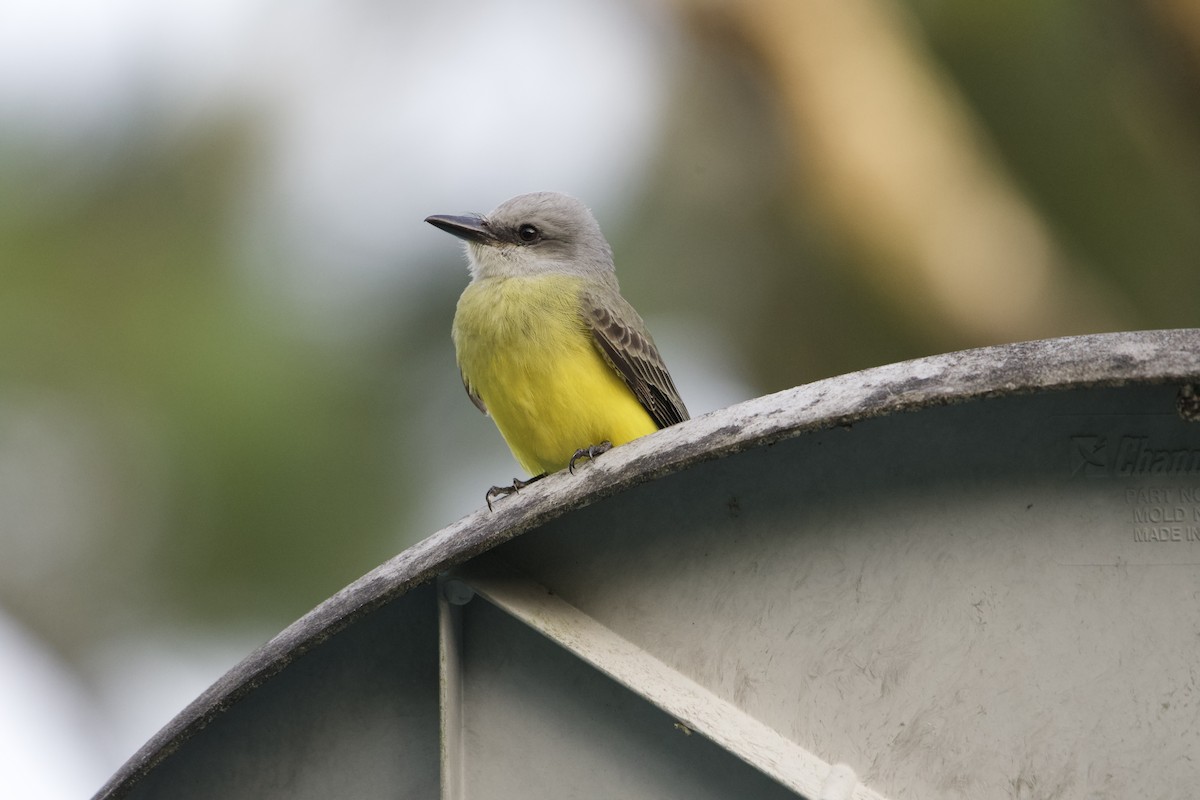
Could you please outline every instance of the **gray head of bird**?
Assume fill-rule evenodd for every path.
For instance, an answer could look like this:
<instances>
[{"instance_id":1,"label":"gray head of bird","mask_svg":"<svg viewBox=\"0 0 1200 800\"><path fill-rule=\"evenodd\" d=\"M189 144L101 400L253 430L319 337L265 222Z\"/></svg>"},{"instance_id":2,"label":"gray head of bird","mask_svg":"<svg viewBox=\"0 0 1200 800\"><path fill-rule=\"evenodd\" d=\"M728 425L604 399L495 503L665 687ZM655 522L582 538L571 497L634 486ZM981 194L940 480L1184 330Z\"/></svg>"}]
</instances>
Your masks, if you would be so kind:
<instances>
[{"instance_id":1,"label":"gray head of bird","mask_svg":"<svg viewBox=\"0 0 1200 800\"><path fill-rule=\"evenodd\" d=\"M567 195L551 192L536 192L511 198L486 215L474 214L460 216L432 215L425 221L464 240L473 279L530 276L544 274L566 274L597 278L613 275L612 252L592 214L582 202Z\"/></svg>"}]
</instances>

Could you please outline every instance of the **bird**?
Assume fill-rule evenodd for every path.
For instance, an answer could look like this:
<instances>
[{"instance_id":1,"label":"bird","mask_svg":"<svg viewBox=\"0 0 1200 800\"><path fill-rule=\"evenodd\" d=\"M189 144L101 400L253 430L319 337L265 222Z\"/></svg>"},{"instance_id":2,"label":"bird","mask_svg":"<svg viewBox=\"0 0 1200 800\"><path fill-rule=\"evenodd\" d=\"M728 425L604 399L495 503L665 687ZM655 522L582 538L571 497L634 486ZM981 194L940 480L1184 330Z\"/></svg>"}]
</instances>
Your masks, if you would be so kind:
<instances>
[{"instance_id":1,"label":"bird","mask_svg":"<svg viewBox=\"0 0 1200 800\"><path fill-rule=\"evenodd\" d=\"M457 303L451 333L461 378L469 398L479 410L491 417L519 465L532 477L488 489L486 502L517 492L534 481L565 468L573 472L579 459L593 459L614 447L690 418L688 411L642 318L620 293L612 251L591 211L578 198L555 192L538 192L512 197L487 214L431 215L424 221L465 241L470 280Z\"/></svg>"}]
</instances>

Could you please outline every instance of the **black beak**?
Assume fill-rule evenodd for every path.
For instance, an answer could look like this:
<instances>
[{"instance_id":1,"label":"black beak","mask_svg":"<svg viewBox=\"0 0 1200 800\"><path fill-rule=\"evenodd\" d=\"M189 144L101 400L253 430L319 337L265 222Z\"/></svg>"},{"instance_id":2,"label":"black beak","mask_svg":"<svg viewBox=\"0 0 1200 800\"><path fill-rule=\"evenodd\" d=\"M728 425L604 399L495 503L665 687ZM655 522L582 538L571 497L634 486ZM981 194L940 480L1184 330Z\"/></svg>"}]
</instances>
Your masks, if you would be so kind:
<instances>
[{"instance_id":1,"label":"black beak","mask_svg":"<svg viewBox=\"0 0 1200 800\"><path fill-rule=\"evenodd\" d=\"M465 216L433 215L428 217L424 220L438 228L464 240L485 244L493 244L499 240L483 216L474 214Z\"/></svg>"}]
</instances>

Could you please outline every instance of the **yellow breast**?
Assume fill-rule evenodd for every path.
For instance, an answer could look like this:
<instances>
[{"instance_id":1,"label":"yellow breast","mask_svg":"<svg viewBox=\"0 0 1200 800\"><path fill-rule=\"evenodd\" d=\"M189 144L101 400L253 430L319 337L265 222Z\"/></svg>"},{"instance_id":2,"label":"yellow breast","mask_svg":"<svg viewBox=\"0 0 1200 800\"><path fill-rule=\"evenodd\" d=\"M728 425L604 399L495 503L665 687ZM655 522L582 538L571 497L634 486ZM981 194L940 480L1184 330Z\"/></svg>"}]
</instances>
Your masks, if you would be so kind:
<instances>
[{"instance_id":1,"label":"yellow breast","mask_svg":"<svg viewBox=\"0 0 1200 800\"><path fill-rule=\"evenodd\" d=\"M602 358L579 314L579 295L583 280L569 276L489 278L472 282L459 300L453 328L458 364L468 388L482 400L520 465L532 475L563 469L576 450L607 441L617 446L654 431L658 427L614 369Z\"/></svg>"}]
</instances>

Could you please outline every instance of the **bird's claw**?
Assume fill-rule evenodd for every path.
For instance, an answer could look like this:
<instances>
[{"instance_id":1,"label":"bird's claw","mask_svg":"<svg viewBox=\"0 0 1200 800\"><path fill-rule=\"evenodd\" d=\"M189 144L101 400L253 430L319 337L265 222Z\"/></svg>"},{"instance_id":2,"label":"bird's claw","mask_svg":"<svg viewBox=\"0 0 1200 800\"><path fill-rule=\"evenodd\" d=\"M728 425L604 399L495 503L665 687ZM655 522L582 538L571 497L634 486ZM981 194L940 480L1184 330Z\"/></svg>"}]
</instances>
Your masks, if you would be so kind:
<instances>
[{"instance_id":1,"label":"bird's claw","mask_svg":"<svg viewBox=\"0 0 1200 800\"><path fill-rule=\"evenodd\" d=\"M605 441L598 444L576 450L568 462L568 470L572 475L577 460L583 458L593 459L598 456L612 449L613 445L610 441Z\"/></svg>"},{"instance_id":2,"label":"bird's claw","mask_svg":"<svg viewBox=\"0 0 1200 800\"><path fill-rule=\"evenodd\" d=\"M518 493L520 489L524 488L545 476L545 472L525 480L514 478L511 486L493 486L486 493L485 498L489 511L493 511L493 500L513 494Z\"/></svg>"}]
</instances>

